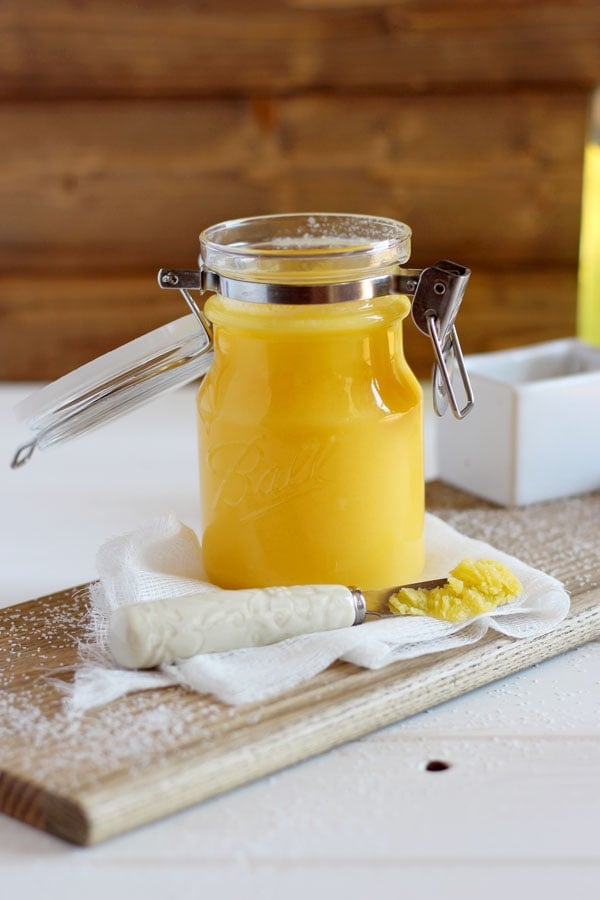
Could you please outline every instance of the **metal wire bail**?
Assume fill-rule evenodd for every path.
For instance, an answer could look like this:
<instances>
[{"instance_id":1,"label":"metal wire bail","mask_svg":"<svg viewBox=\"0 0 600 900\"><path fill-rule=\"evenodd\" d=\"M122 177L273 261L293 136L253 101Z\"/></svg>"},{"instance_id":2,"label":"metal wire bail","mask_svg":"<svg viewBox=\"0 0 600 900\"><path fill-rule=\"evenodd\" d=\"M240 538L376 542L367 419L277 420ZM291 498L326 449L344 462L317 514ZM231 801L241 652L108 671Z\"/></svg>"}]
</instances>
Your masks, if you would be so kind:
<instances>
[{"instance_id":1,"label":"metal wire bail","mask_svg":"<svg viewBox=\"0 0 600 900\"><path fill-rule=\"evenodd\" d=\"M444 259L422 271L414 294L412 306L412 317L418 328L431 339L435 358L433 373L433 405L437 415L442 416L449 405L456 419L463 419L474 406L474 397L455 325L455 321L470 275L470 270L460 265ZM455 366L458 370L464 394L464 404L460 404L453 385L453 377Z\"/></svg>"}]
</instances>

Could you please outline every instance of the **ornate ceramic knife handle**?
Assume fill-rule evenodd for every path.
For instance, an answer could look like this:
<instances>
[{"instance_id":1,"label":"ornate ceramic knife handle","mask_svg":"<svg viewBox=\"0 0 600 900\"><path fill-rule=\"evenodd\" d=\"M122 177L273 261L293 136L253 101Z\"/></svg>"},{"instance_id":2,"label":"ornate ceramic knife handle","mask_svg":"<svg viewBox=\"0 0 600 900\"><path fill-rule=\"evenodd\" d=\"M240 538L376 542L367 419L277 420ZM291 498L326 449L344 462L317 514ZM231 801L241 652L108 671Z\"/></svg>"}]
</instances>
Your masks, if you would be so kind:
<instances>
[{"instance_id":1,"label":"ornate ceramic knife handle","mask_svg":"<svg viewBox=\"0 0 600 900\"><path fill-rule=\"evenodd\" d=\"M359 592L340 585L308 585L229 591L207 591L178 598L145 602L122 607L112 613L109 626L109 647L118 664L127 668L150 668L201 653L216 652L273 643L295 635L334 629L359 623L364 617L364 600Z\"/></svg>"}]
</instances>

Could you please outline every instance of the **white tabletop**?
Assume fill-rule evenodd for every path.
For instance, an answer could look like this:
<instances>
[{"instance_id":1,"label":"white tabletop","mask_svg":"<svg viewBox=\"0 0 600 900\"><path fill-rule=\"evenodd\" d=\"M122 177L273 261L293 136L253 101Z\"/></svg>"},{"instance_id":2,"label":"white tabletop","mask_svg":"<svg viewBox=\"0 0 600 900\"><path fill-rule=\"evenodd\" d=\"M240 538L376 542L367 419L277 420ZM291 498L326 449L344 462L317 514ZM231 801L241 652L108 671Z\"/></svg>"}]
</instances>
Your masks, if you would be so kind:
<instances>
[{"instance_id":1,"label":"white tabletop","mask_svg":"<svg viewBox=\"0 0 600 900\"><path fill-rule=\"evenodd\" d=\"M366 898L375 891L383 897L505 900L509 891L517 898L534 895L546 898L597 896L600 872L600 712L600 642L595 642L544 664L160 822L89 849L76 848L0 814L0 881L2 897L98 898L242 897L281 898ZM194 391L185 388L88 436L36 455L22 470L11 471L8 464L17 445L28 438L11 409L33 387L0 385L0 529L0 607L93 579L95 552L103 541L170 510L192 527L198 527ZM427 475L435 476L434 428L427 422ZM449 763L444 771L426 771L431 759Z\"/></svg>"}]
</instances>

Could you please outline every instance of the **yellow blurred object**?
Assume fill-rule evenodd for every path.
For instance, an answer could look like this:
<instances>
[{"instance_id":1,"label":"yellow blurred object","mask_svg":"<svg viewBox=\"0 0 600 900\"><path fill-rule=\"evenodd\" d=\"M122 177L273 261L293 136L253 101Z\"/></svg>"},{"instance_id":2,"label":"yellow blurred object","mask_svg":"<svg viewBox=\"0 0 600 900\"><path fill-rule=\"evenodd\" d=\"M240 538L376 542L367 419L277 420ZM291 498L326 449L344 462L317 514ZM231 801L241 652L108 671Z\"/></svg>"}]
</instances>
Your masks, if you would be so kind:
<instances>
[{"instance_id":1,"label":"yellow blurred object","mask_svg":"<svg viewBox=\"0 0 600 900\"><path fill-rule=\"evenodd\" d=\"M578 337L589 343L600 346L600 86L592 96L590 119L590 126L584 156L580 244L578 283L577 332Z\"/></svg>"},{"instance_id":2,"label":"yellow blurred object","mask_svg":"<svg viewBox=\"0 0 600 900\"><path fill-rule=\"evenodd\" d=\"M404 588L397 592L389 601L391 612L401 615L419 615L430 616L450 621L461 621L479 614L492 611L516 598L522 591L521 583L508 567L494 559L485 559L473 560L466 557L451 571L446 585L428 590L424 589Z\"/></svg>"}]
</instances>

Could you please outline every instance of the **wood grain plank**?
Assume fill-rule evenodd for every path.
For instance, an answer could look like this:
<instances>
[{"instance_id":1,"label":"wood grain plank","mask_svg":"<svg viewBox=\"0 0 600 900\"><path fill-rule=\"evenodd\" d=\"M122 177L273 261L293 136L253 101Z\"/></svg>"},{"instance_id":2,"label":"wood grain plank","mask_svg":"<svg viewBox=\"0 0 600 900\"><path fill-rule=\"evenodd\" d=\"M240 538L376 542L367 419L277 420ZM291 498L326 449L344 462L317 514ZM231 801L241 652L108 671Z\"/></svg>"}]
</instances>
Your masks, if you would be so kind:
<instances>
[{"instance_id":1,"label":"wood grain plank","mask_svg":"<svg viewBox=\"0 0 600 900\"><path fill-rule=\"evenodd\" d=\"M97 0L91 5L58 0L51 4L36 0L4 0L1 16L3 38L0 95L5 98L62 97L169 97L244 94L258 91L273 95L318 88L370 90L374 88L447 91L461 87L502 87L520 84L575 85L588 88L600 79L600 16L594 0L574 0L567 5L550 0L531 0L477 4L462 0L449 7L434 0L408 0L402 3L347 0L260 0L249 7L241 0L197 3L191 0L170 4L149 0L134 4Z\"/></svg>"},{"instance_id":2,"label":"wood grain plank","mask_svg":"<svg viewBox=\"0 0 600 900\"><path fill-rule=\"evenodd\" d=\"M457 95L450 97L302 97L279 101L141 102L7 104L0 107L0 206L0 261L3 271L109 271L168 265L189 266L197 254L197 235L203 227L228 218L275 212L327 210L387 215L410 223L414 234L414 265L423 265L435 258L454 257L469 265L577 264L585 100L572 92L549 94L528 91L495 96Z\"/></svg>"},{"instance_id":3,"label":"wood grain plank","mask_svg":"<svg viewBox=\"0 0 600 900\"><path fill-rule=\"evenodd\" d=\"M187 314L188 310L178 293L162 290L157 286L155 270L145 273L92 273L85 275L59 275L55 273L0 277L0 380L54 379L110 350L168 322Z\"/></svg>"},{"instance_id":4,"label":"wood grain plank","mask_svg":"<svg viewBox=\"0 0 600 900\"><path fill-rule=\"evenodd\" d=\"M600 544L591 524L598 519L600 493L508 511L437 483L428 486L428 507L452 523L465 522L464 531L490 540L510 553L516 545L521 558L550 572L559 573L572 593L572 612L552 633L532 640L515 641L492 634L473 647L400 663L372 673L340 662L304 685L266 703L231 709L213 700L174 688L129 696L70 723L60 709L61 693L49 680L39 677L45 666L55 671L60 654L65 667L74 663L85 603L78 588L0 611L0 648L5 662L0 673L0 809L76 843L93 843L150 821L345 742L563 652L600 636Z\"/></svg>"},{"instance_id":5,"label":"wood grain plank","mask_svg":"<svg viewBox=\"0 0 600 900\"><path fill-rule=\"evenodd\" d=\"M187 313L187 308L177 292L161 291L156 284L156 269L145 272L70 274L44 273L0 276L0 379L10 381L51 380L126 342ZM468 353L499 349L570 336L575 333L576 291L576 269L550 267L510 271L475 268L460 313L458 327L464 351ZM430 343L408 320L404 329L406 355L418 377L429 378L433 355ZM184 267L190 262L181 260Z\"/></svg>"}]
</instances>

